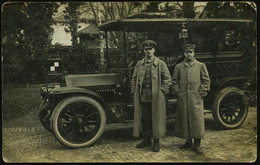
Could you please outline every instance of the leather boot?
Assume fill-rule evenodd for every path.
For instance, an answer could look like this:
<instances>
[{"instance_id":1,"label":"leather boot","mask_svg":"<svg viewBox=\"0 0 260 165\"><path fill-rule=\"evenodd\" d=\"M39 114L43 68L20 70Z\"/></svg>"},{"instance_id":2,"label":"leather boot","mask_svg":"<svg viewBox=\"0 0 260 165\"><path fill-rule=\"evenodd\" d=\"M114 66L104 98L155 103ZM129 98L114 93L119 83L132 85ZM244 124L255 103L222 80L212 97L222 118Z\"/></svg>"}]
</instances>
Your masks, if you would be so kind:
<instances>
[{"instance_id":1,"label":"leather boot","mask_svg":"<svg viewBox=\"0 0 260 165\"><path fill-rule=\"evenodd\" d=\"M136 145L136 148L142 148L146 147L151 146L151 138L149 137L147 137L144 139L145 140L140 143Z\"/></svg>"},{"instance_id":2,"label":"leather boot","mask_svg":"<svg viewBox=\"0 0 260 165\"><path fill-rule=\"evenodd\" d=\"M184 145L180 147L183 149L191 148L192 146L192 139L186 139L186 141Z\"/></svg>"},{"instance_id":3,"label":"leather boot","mask_svg":"<svg viewBox=\"0 0 260 165\"><path fill-rule=\"evenodd\" d=\"M200 146L201 139L194 139L194 151L198 154L203 154L203 152Z\"/></svg>"},{"instance_id":4,"label":"leather boot","mask_svg":"<svg viewBox=\"0 0 260 165\"><path fill-rule=\"evenodd\" d=\"M159 139L154 139L153 143L153 147L152 148L154 152L159 152L160 148Z\"/></svg>"}]
</instances>

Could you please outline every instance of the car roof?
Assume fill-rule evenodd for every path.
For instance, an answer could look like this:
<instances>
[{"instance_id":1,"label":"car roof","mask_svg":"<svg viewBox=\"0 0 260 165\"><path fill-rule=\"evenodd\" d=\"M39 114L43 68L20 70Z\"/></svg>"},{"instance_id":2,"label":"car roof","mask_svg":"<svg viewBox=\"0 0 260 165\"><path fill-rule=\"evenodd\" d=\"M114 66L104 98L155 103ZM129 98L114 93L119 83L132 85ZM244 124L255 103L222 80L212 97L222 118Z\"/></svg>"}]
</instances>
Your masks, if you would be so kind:
<instances>
[{"instance_id":1,"label":"car roof","mask_svg":"<svg viewBox=\"0 0 260 165\"><path fill-rule=\"evenodd\" d=\"M112 21L107 22L101 25L99 28L102 31L127 31L129 32L134 31L159 31L157 30L170 31L176 29L180 29L181 25L184 24L191 26L226 26L231 25L237 26L237 24L244 24L251 23L254 21L251 19L246 19L224 18L205 18L201 19L189 18L126 18L124 19L123 19Z\"/></svg>"}]
</instances>

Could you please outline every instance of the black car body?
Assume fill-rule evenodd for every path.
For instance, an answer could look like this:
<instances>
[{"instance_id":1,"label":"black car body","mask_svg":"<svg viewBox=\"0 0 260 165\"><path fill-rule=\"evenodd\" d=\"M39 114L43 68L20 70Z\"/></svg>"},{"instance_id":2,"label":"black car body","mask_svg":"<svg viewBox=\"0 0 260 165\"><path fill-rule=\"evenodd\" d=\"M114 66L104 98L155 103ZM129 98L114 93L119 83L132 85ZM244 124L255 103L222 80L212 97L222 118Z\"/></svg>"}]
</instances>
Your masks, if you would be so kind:
<instances>
[{"instance_id":1,"label":"black car body","mask_svg":"<svg viewBox=\"0 0 260 165\"><path fill-rule=\"evenodd\" d=\"M161 59L165 61L171 73L173 72L175 65L183 60L182 51L182 46L187 42L191 42L196 44L196 59L206 64L212 82L210 91L204 101L205 113L212 113L215 121L221 128L237 128L245 121L248 111L248 99L250 84L254 80L254 76L250 75L249 67L252 57L255 56L254 35L254 21L249 19L169 19L155 18L151 19L131 18L108 22L100 26L100 30L104 31L106 35L106 42L108 39L108 35L111 31L122 33L124 40L123 45L124 49L119 55L115 55L109 51L108 46L105 50L106 68L102 74L91 74L69 75L64 76L64 85L59 84L46 84L41 86L41 95L43 100L40 106L40 110L39 115L41 122L46 129L53 133L59 142L64 145L71 148L76 148L89 146L99 139L103 132L105 127L117 123L123 127L125 125L130 126L133 122L133 116L134 110L133 103L133 99L130 93L130 81L135 63L142 57L142 52L138 51L138 43L128 41L129 36L140 33L150 39L154 40L159 44L155 54ZM173 119L175 112L177 99L175 95L169 94L167 97L167 119Z\"/></svg>"}]
</instances>

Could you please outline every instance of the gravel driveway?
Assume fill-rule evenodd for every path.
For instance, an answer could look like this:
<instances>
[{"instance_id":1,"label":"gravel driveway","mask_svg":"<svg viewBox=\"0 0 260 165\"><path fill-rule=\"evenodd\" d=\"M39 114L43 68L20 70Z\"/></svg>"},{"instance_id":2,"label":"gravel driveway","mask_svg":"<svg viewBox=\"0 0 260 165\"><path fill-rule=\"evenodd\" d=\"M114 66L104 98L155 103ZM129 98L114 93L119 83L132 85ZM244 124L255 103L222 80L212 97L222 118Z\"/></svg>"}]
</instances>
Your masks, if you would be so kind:
<instances>
[{"instance_id":1,"label":"gravel driveway","mask_svg":"<svg viewBox=\"0 0 260 165\"><path fill-rule=\"evenodd\" d=\"M161 139L161 149L159 153L152 152L150 148L136 149L135 145L142 140L140 139L133 138L131 134L132 130L130 129L115 130L105 132L102 136L93 146L79 149L69 149L58 143L53 134L45 130L40 124L37 117L37 110L33 111L32 113L12 121L3 124L2 137L3 146L2 147L2 154L4 161L11 163L16 162L20 163L35 162L106 162L185 162L254 162L257 157L257 118L256 107L251 107L247 118L245 122L240 128L231 130L219 130L216 126L211 114L206 114L205 117L206 130L205 138L202 142L202 147L204 151L204 155L197 155L190 149L180 149L180 145L184 143L185 140L173 136L172 131L172 124L169 125L167 136Z\"/></svg>"}]
</instances>

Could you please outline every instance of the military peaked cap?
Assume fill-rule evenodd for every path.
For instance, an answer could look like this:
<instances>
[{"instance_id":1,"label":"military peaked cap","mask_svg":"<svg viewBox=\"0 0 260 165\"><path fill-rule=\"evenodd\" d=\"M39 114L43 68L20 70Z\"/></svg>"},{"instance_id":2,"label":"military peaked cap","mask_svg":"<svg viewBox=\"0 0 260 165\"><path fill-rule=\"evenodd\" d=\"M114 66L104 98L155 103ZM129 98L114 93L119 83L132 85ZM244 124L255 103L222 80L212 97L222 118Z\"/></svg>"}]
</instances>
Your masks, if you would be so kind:
<instances>
[{"instance_id":1,"label":"military peaked cap","mask_svg":"<svg viewBox=\"0 0 260 165\"><path fill-rule=\"evenodd\" d=\"M145 48L150 48L148 47L152 48L155 48L157 45L155 41L151 40L145 40L144 42L143 40L142 47Z\"/></svg>"},{"instance_id":2,"label":"military peaked cap","mask_svg":"<svg viewBox=\"0 0 260 165\"><path fill-rule=\"evenodd\" d=\"M183 50L190 49L195 49L196 46L193 44L186 44L183 46Z\"/></svg>"}]
</instances>

